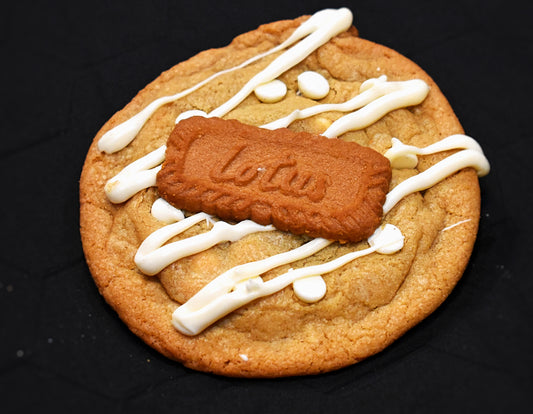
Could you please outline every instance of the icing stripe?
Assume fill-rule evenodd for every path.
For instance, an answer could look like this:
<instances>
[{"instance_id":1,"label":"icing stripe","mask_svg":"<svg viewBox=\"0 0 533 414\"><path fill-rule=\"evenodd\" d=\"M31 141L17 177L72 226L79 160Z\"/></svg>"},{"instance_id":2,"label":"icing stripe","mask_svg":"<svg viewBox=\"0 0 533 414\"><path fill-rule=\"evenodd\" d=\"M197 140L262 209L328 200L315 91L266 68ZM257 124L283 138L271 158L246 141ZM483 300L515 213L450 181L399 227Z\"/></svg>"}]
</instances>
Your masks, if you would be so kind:
<instances>
[{"instance_id":1,"label":"icing stripe","mask_svg":"<svg viewBox=\"0 0 533 414\"><path fill-rule=\"evenodd\" d=\"M206 305L217 297L228 292L238 284L247 280L265 273L273 269L311 256L331 244L332 241L320 238L316 238L308 242L297 248L257 261L246 263L232 268L219 276L203 288L187 302L188 309L197 310Z\"/></svg>"},{"instance_id":2,"label":"icing stripe","mask_svg":"<svg viewBox=\"0 0 533 414\"><path fill-rule=\"evenodd\" d=\"M209 220L213 217L204 213L198 213L181 221L158 229L145 239L136 253L135 262L138 268L147 275L154 275L158 273L170 264L180 259L208 249L219 243L226 241L234 242L251 233L276 230L273 226L263 226L249 220L242 221L234 225L221 221L215 222L212 229L208 232L177 241L163 246L167 241L203 220Z\"/></svg>"},{"instance_id":3,"label":"icing stripe","mask_svg":"<svg viewBox=\"0 0 533 414\"><path fill-rule=\"evenodd\" d=\"M317 20L312 20L309 27L313 29L310 34L294 46L279 56L264 69L258 73L247 82L240 91L225 103L211 112L210 116L222 117L244 100L254 89L260 85L273 80L286 71L302 61L320 46L324 44L337 35L345 31L351 26L352 20L352 14L348 9L344 8L337 10L327 9L314 15L310 20L314 17Z\"/></svg>"},{"instance_id":4,"label":"icing stripe","mask_svg":"<svg viewBox=\"0 0 533 414\"><path fill-rule=\"evenodd\" d=\"M369 79L361 85L359 94L347 101L342 103L322 104L295 111L284 117L263 126L262 127L270 130L286 127L296 120L304 119L321 113L333 111L346 112L360 110L350 115L343 116L332 124L322 135L330 138L351 130L361 129L375 122L393 110L406 106L418 104L424 100L429 90L425 82L417 79L406 81L388 82L385 75L378 78Z\"/></svg>"},{"instance_id":5,"label":"icing stripe","mask_svg":"<svg viewBox=\"0 0 533 414\"><path fill-rule=\"evenodd\" d=\"M258 298L270 295L283 289L299 279L307 277L325 274L335 270L347 264L356 259L392 245L403 247L403 236L393 225L387 225L384 229L378 228L375 242L371 247L361 250L348 253L324 264L309 266L289 271L266 282L259 278L250 279L246 282L236 285L229 283L225 284L227 288L235 287L235 289L224 293L220 293L202 306L198 307L195 297L176 309L172 316L173 325L181 332L188 335L195 335L199 333L212 323L238 308ZM210 289L208 284L204 289ZM216 278L215 283L220 283Z\"/></svg>"},{"instance_id":6,"label":"icing stripe","mask_svg":"<svg viewBox=\"0 0 533 414\"><path fill-rule=\"evenodd\" d=\"M399 108L415 105L421 103L427 95L429 89L426 83L421 80L417 79L403 82L390 82L393 90L383 95L372 101L360 110L344 116L334 122L322 135L330 138L337 137L349 131L364 128L370 125L392 111Z\"/></svg>"},{"instance_id":7,"label":"icing stripe","mask_svg":"<svg viewBox=\"0 0 533 414\"><path fill-rule=\"evenodd\" d=\"M477 151L468 149L462 150L448 157L415 176L411 177L397 185L394 189L387 194L386 200L383 206L383 214L386 215L401 199L410 194L427 189L432 186L462 169L468 167L474 167L480 176L489 172L490 167L488 162L484 155Z\"/></svg>"},{"instance_id":8,"label":"icing stripe","mask_svg":"<svg viewBox=\"0 0 533 414\"><path fill-rule=\"evenodd\" d=\"M186 96L222 75L242 68L262 58L286 48L308 35L303 41L278 57L264 70L253 77L237 94L224 104L212 112L211 116L222 116L239 104L256 87L261 84L274 79L280 74L302 60L313 51L336 35L348 29L352 22L352 12L344 7L338 10L326 9L316 13L298 27L286 41L266 52L255 56L239 65L216 73L188 89L171 96L162 97L155 100L142 110L131 118L108 131L98 140L98 150L111 154L124 148L135 138L149 118L162 106Z\"/></svg>"},{"instance_id":9,"label":"icing stripe","mask_svg":"<svg viewBox=\"0 0 533 414\"><path fill-rule=\"evenodd\" d=\"M181 332L188 335L195 335L217 320L239 307L256 299L277 292L300 278L319 275L332 271L365 254L369 254L375 251L382 254L391 254L403 248L403 236L397 228L389 229L386 237L379 238L381 227L369 240L371 247L362 251L349 253L322 265L304 267L284 274L266 282L257 276L271 269L278 267L277 263L287 264L308 256L298 255L298 259L290 259L297 252L303 252L306 245L294 250L259 261L233 268L218 277L187 302L176 309L173 315L173 324ZM461 169L471 166L479 170L481 174L488 172L488 162L477 144L473 144L471 138L463 136L453 136L438 145L432 145L425 148L409 147L413 153L426 154L452 149L457 146L475 148L462 150L448 157L421 173L402 182L388 193L383 209L385 215L406 195L428 188ZM316 239L307 244L316 243L318 249L309 251L309 256L326 247L330 242L323 239Z\"/></svg>"},{"instance_id":10,"label":"icing stripe","mask_svg":"<svg viewBox=\"0 0 533 414\"><path fill-rule=\"evenodd\" d=\"M403 247L403 235L395 226L387 225L377 230L369 240L370 248L352 252L321 265L302 267L265 282L260 275L272 269L313 255L332 243L324 239L315 239L295 249L261 260L232 268L215 279L173 313L173 325L185 334L193 335L233 310L259 297L269 295L303 278L316 277L336 269L363 255L372 253L391 254ZM257 60L296 44L273 60L268 66L250 79L237 94L207 115L222 117L238 105L258 86L272 80L304 59L312 52L338 34L348 29L352 21L352 14L348 9L327 10L316 13L296 29L285 42L234 67L217 73L188 89L174 95L158 98L133 117L104 134L98 143L99 149L108 153L119 151L132 141L152 114L163 105L186 96L221 75L244 67ZM248 220L232 225L218 220L210 231L165 245L167 241L203 220L211 221L212 217L204 213L199 213L184 219L181 211L168 206L154 203L154 214L167 221L179 220L156 231L143 241L136 254L135 261L140 270L149 275L155 275L174 261L210 248L223 241L235 241L254 232L275 230L273 226L262 226ZM386 76L363 82L357 96L344 103L318 105L297 111L262 127L270 129L285 127L296 120L329 111L351 112L337 120L322 134L328 138L337 137L349 131L364 128L395 109L418 104L424 100L429 90L427 84L418 79L399 82L388 82ZM386 154L394 168L415 167L418 161L417 156L454 149L462 149L419 174L402 182L388 194L383 209L385 215L406 195L425 189L465 167L473 166L481 176L489 172L490 167L479 146L472 138L456 135L424 148L408 146L393 138L392 147ZM154 185L156 176L164 159L166 146L162 146L127 166L106 184L105 192L112 203L124 202L137 192ZM313 292L306 297L316 298Z\"/></svg>"},{"instance_id":11,"label":"icing stripe","mask_svg":"<svg viewBox=\"0 0 533 414\"><path fill-rule=\"evenodd\" d=\"M421 102L427 94L429 89L423 81L417 79L408 81L388 82L385 75L377 79L369 79L361 85L361 93L353 98L343 103L333 104L322 104L295 111L288 115L261 127L268 129L275 129L285 127L297 120L307 118L324 112L335 111L349 112L361 108L357 111L342 117L333 123L322 135L331 137L335 134L341 134L350 130L355 130L363 128L373 123L391 111L409 105L413 105ZM124 202L138 191L155 185L155 173L153 181L147 180L143 181L145 186L143 188L136 175L126 180L127 174L120 173L109 181L121 183L120 187L116 185L109 186L108 198L113 202L117 203ZM214 116L213 112L205 116ZM158 153L160 149L153 151ZM146 157L152 157L149 153ZM138 174L142 174L139 170Z\"/></svg>"},{"instance_id":12,"label":"icing stripe","mask_svg":"<svg viewBox=\"0 0 533 414\"><path fill-rule=\"evenodd\" d=\"M113 203L122 203L130 198L139 191L156 185L156 176L160 169L165 156L166 146L164 145L142 157L127 166L120 172L106 183L104 190L109 200Z\"/></svg>"},{"instance_id":13,"label":"icing stripe","mask_svg":"<svg viewBox=\"0 0 533 414\"><path fill-rule=\"evenodd\" d=\"M392 147L385 152L384 156L390 160L392 168L412 168L416 167L418 161L416 155L427 155L449 150L462 149L470 149L478 152L483 153L481 146L472 138L461 134L452 135L426 147L420 148L404 144L398 138L392 138Z\"/></svg>"}]
</instances>

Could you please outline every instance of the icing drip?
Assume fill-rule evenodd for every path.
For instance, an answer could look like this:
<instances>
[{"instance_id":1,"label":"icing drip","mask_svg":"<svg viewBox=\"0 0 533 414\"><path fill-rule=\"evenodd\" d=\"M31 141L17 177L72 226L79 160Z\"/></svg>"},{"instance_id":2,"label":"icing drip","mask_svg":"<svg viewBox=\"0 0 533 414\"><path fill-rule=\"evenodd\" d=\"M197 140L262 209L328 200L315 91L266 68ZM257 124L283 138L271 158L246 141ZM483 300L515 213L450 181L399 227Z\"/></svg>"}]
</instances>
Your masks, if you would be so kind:
<instances>
[{"instance_id":1,"label":"icing drip","mask_svg":"<svg viewBox=\"0 0 533 414\"><path fill-rule=\"evenodd\" d=\"M135 161L127 166L120 172L106 183L104 190L109 200L113 203L122 203L130 198L139 191L156 185L156 176L160 169L165 156L166 146L164 145Z\"/></svg>"},{"instance_id":2,"label":"icing drip","mask_svg":"<svg viewBox=\"0 0 533 414\"><path fill-rule=\"evenodd\" d=\"M358 111L346 115L335 121L322 135L330 138L337 137L349 131L367 127L393 110L404 107L415 105L421 103L427 95L429 88L426 83L418 79L402 82L386 82L381 77L376 80L372 79L368 82L363 83L361 92L365 92L369 88L376 87L373 92L381 96L373 99L366 105Z\"/></svg>"},{"instance_id":3,"label":"icing drip","mask_svg":"<svg viewBox=\"0 0 533 414\"><path fill-rule=\"evenodd\" d=\"M209 117L207 113L205 111L199 110L190 110L182 113L176 118L175 123L176 124L177 124L182 120L196 116Z\"/></svg>"},{"instance_id":4,"label":"icing drip","mask_svg":"<svg viewBox=\"0 0 533 414\"><path fill-rule=\"evenodd\" d=\"M305 267L289 271L273 279L264 282L261 278L249 278L246 282L236 285L221 276L210 283L187 302L176 309L172 316L173 325L181 332L188 335L195 335L199 333L212 323L238 308L258 298L270 295L284 288L300 279L328 273L337 269L358 258L391 246L403 247L403 236L393 225L387 224L376 231L373 246L366 249L348 253L329 262L323 264ZM209 292L212 284L217 285L218 289L216 296L211 294L210 300L202 300L203 291ZM225 282L222 289L221 280Z\"/></svg>"},{"instance_id":5,"label":"icing drip","mask_svg":"<svg viewBox=\"0 0 533 414\"><path fill-rule=\"evenodd\" d=\"M185 217L182 211L174 207L162 198L157 198L154 202L151 209L151 214L158 220L168 224L173 223L177 221L183 220Z\"/></svg>"},{"instance_id":6,"label":"icing drip","mask_svg":"<svg viewBox=\"0 0 533 414\"><path fill-rule=\"evenodd\" d=\"M395 226L388 224L381 226L375 231L373 235L369 237L368 242L372 247L376 248L376 252L383 254L391 254L395 253L400 250L403 246L404 242L404 237L399 229Z\"/></svg>"},{"instance_id":7,"label":"icing drip","mask_svg":"<svg viewBox=\"0 0 533 414\"><path fill-rule=\"evenodd\" d=\"M216 73L188 89L174 95L162 97L155 100L142 110L131 118L108 131L101 137L98 143L99 150L111 154L124 148L135 138L149 118L162 106L184 97L205 85L221 75L240 69L262 58L286 48L303 38L304 40L278 57L265 69L256 75L234 96L228 101L210 114L212 116L222 116L235 107L259 85L271 81L288 69L302 60L317 48L328 41L333 37L349 28L352 22L352 12L344 7L338 10L328 9L317 12L295 30L290 37L279 45L246 61L239 65Z\"/></svg>"},{"instance_id":8,"label":"icing drip","mask_svg":"<svg viewBox=\"0 0 533 414\"><path fill-rule=\"evenodd\" d=\"M456 227L471 221L471 219L466 219L455 223L442 229L442 232L450 230Z\"/></svg>"},{"instance_id":9,"label":"icing drip","mask_svg":"<svg viewBox=\"0 0 533 414\"><path fill-rule=\"evenodd\" d=\"M217 320L239 307L256 299L276 292L292 284L296 295L302 300L310 303L320 300L326 293L326 285L321 275L326 274L364 255L373 253L392 254L403 248L404 238L400 230L389 224L379 227L368 240L370 247L349 253L324 264L293 269L266 282L259 276L268 271L311 256L332 243L328 240L316 238L295 249L260 260L234 267L217 277L172 314L173 325L184 334L195 335ZM210 113L194 110L181 113L176 122L194 115L222 117L234 108L252 92L262 85L268 84L284 72L300 62L320 46L348 28L352 21L352 13L346 9L333 10L329 9L316 13L296 29L288 39L279 45L234 67L217 73L188 89L171 96L156 99L136 115L104 134L98 143L99 150L111 154L125 147L132 141L155 111L162 106L190 94L222 74L242 68L266 56L291 47L276 58L264 69L251 78L238 93ZM152 207L152 214L159 220L169 224L157 230L145 239L137 251L135 262L140 270L148 275L155 275L174 261L205 250L223 241L235 241L251 233L275 230L273 226L262 226L248 220L233 225L220 221L214 222L211 215L200 213L184 218L184 213L158 198ZM348 131L365 128L393 110L423 102L430 88L421 80L388 82L386 75L363 83L357 96L343 103L318 105L297 111L262 127L270 129L286 127L296 120L331 111L350 112L331 124L322 134L328 138L337 137ZM461 135L455 135L424 148L405 145L393 137L391 149L385 154L393 168L415 168L418 162L418 156L449 150L460 150L421 173L402 182L388 194L383 209L385 215L406 195L425 189L465 167L475 167L480 176L488 173L490 167L479 145L471 138ZM105 184L105 192L112 203L122 203L141 190L155 185L157 175L165 156L166 146L162 146L127 166ZM328 94L329 86L318 79L307 84L304 75L299 91L313 99L320 99ZM166 244L170 239L205 220L213 226L210 230L192 237ZM466 220L443 229L448 230Z\"/></svg>"},{"instance_id":10,"label":"icing drip","mask_svg":"<svg viewBox=\"0 0 533 414\"><path fill-rule=\"evenodd\" d=\"M472 138L462 135L453 135L437 143L421 149L403 144L398 140L394 140L392 149L384 155L391 160L393 166L397 159L403 166L405 158L410 159L417 154L429 154L453 149L464 148L468 148L451 155L424 171L400 183L391 191L387 195L386 200L383 206L383 214L385 215L403 198L409 194L427 189L445 178L466 167L472 167L476 169L479 176L487 175L490 170L490 166L480 147Z\"/></svg>"},{"instance_id":11,"label":"icing drip","mask_svg":"<svg viewBox=\"0 0 533 414\"><path fill-rule=\"evenodd\" d=\"M196 224L204 220L211 220L212 216L202 213L198 213L176 223L168 225L157 230L148 236L139 247L135 257L135 263L142 272L148 275L154 275L158 273L170 264L182 258L208 249L219 243L227 241L235 242L248 234L259 232L276 230L273 226L263 226L249 220L242 221L233 225L220 221L214 222L213 228L208 232L173 242L163 246L166 242Z\"/></svg>"},{"instance_id":12,"label":"icing drip","mask_svg":"<svg viewBox=\"0 0 533 414\"><path fill-rule=\"evenodd\" d=\"M279 56L264 69L258 73L244 85L242 89L230 99L222 105L211 112L210 116L222 117L244 100L257 86L270 81L274 79L303 60L319 47L327 42L335 36L347 30L352 25L352 14L347 8L342 8L337 10L329 9L324 10L313 15L310 19L303 23L300 27L309 24L303 29L309 32L308 36Z\"/></svg>"},{"instance_id":13,"label":"icing drip","mask_svg":"<svg viewBox=\"0 0 533 414\"><path fill-rule=\"evenodd\" d=\"M352 130L361 129L370 125L395 109L417 104L423 101L427 95L429 89L426 83L418 79L406 81L389 82L384 74L382 77L367 80L360 86L360 93L353 98L343 103L322 104L295 111L284 117L261 127L268 129L276 129L286 127L296 120L304 119L322 113L332 111L348 112L358 110L335 121L322 135L331 138Z\"/></svg>"},{"instance_id":14,"label":"icing drip","mask_svg":"<svg viewBox=\"0 0 533 414\"><path fill-rule=\"evenodd\" d=\"M422 101L430 90L422 80L414 80L393 82L387 81L387 77L384 75L379 78L366 80L360 87L361 93L353 98L343 103L333 104L322 104L295 111L288 115L261 127L268 129L274 129L286 127L296 120L307 118L324 112L333 111L349 112L361 108L357 111L339 119L330 126L322 135L332 137L331 133L336 130L340 133L363 128L376 121L392 110L408 105L413 105ZM126 169L111 179L111 183L120 182L120 187L115 184L106 187L106 192L110 201L117 203L124 202L138 191L155 185L155 179L156 171L149 176L153 179L141 180L141 176L146 173L136 170L136 175L122 174ZM213 112L209 115L202 111L195 110L184 112L177 118L176 122L194 115L207 116L212 116ZM138 160L142 165L152 159L152 155L148 155ZM162 147L153 152L159 155ZM164 150L160 159L161 163L164 158ZM144 163L139 161L148 157Z\"/></svg>"},{"instance_id":15,"label":"icing drip","mask_svg":"<svg viewBox=\"0 0 533 414\"><path fill-rule=\"evenodd\" d=\"M455 134L424 148L420 148L403 144L398 138L392 138L392 147L383 155L390 160L392 168L415 168L418 162L417 155L427 155L449 150L460 149L470 149L483 154L482 148L473 138L460 134ZM488 170L484 173L488 174Z\"/></svg>"}]
</instances>

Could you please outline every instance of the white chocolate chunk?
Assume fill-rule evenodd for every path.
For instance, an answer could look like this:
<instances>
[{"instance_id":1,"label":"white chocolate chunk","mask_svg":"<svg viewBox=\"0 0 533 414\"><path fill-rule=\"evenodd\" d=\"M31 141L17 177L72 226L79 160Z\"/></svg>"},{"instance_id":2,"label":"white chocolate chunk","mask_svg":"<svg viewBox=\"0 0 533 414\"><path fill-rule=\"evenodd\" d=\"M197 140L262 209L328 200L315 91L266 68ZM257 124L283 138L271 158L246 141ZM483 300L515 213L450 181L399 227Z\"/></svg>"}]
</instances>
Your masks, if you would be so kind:
<instances>
[{"instance_id":1,"label":"white chocolate chunk","mask_svg":"<svg viewBox=\"0 0 533 414\"><path fill-rule=\"evenodd\" d=\"M389 224L385 224L384 226L380 226L368 240L371 247L376 247L377 245L376 251L381 254L391 254L395 253L403 248L404 242L404 237L400 230L396 226Z\"/></svg>"},{"instance_id":2,"label":"white chocolate chunk","mask_svg":"<svg viewBox=\"0 0 533 414\"><path fill-rule=\"evenodd\" d=\"M328 81L320 74L316 72L311 71L307 71L302 73L298 76L298 87L301 93L306 97L312 99L318 100L324 98L328 94L330 89Z\"/></svg>"},{"instance_id":3,"label":"white chocolate chunk","mask_svg":"<svg viewBox=\"0 0 533 414\"><path fill-rule=\"evenodd\" d=\"M295 280L293 283L293 288L294 292L298 298L304 302L308 303L312 303L316 302L320 300L325 296L327 288L326 284L324 280L321 275L317 275Z\"/></svg>"},{"instance_id":4,"label":"white chocolate chunk","mask_svg":"<svg viewBox=\"0 0 533 414\"><path fill-rule=\"evenodd\" d=\"M277 79L258 86L254 91L257 98L261 101L265 103L274 103L279 101L284 98L287 92L287 88L284 82Z\"/></svg>"}]
</instances>

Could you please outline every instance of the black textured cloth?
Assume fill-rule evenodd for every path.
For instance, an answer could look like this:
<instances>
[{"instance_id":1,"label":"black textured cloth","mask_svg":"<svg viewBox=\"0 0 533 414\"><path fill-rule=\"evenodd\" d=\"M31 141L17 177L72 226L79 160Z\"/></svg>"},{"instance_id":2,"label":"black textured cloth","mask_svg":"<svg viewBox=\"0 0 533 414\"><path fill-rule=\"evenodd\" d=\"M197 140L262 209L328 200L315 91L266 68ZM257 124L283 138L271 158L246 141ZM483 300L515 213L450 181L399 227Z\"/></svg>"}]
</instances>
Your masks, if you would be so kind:
<instances>
[{"instance_id":1,"label":"black textured cloth","mask_svg":"<svg viewBox=\"0 0 533 414\"><path fill-rule=\"evenodd\" d=\"M482 215L475 250L465 274L446 302L432 315L384 351L366 361L332 373L310 377L263 380L232 379L194 372L161 356L132 334L98 293L84 260L79 233L78 182L84 158L92 139L104 122L161 72L205 49L224 46L235 36L267 22L309 14L326 7L321 1L215 2L158 1L10 2L0 12L1 92L0 167L2 181L0 275L0 413L53 412L100 413L175 412L407 413L526 412L533 401L532 300L531 193L533 130L531 124L532 4L512 1L352 1L333 5L350 7L361 37L389 46L419 64L434 79L449 100L466 131L481 144L493 167L490 175L481 179Z\"/></svg>"}]
</instances>

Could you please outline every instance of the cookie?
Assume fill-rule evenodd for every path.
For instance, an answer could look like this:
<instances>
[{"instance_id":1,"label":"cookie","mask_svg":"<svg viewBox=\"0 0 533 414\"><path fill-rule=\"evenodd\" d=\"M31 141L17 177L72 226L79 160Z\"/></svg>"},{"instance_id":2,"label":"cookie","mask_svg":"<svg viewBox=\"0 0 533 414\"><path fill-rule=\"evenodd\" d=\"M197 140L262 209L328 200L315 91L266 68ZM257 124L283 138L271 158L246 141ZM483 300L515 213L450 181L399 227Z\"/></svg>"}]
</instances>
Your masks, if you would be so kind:
<instances>
[{"instance_id":1,"label":"cookie","mask_svg":"<svg viewBox=\"0 0 533 414\"><path fill-rule=\"evenodd\" d=\"M274 377L322 373L350 365L381 351L440 306L461 277L475 243L480 207L478 176L488 172L489 166L478 144L466 135L445 97L429 76L416 64L392 50L359 37L348 9L327 10L308 16L267 24L240 36L224 48L208 50L169 69L142 90L101 128L89 149L80 180L80 211L81 235L87 263L100 293L135 334L159 352L193 369L230 376L249 377ZM383 206L382 222L370 238L346 243L295 233L249 220L226 222L216 215L177 209L162 199L157 187L157 176L165 159L167 139L186 117L201 114L268 129L288 128L295 133L305 132L370 148L387 158L393 171ZM320 92L312 84L299 85L298 76L307 71L318 75L304 78L325 78L329 92L320 79ZM268 89L271 81L283 82L285 88ZM267 157L277 152L276 147L264 150ZM221 187L225 181L215 173Z\"/></svg>"},{"instance_id":2,"label":"cookie","mask_svg":"<svg viewBox=\"0 0 533 414\"><path fill-rule=\"evenodd\" d=\"M299 235L355 242L370 236L379 225L391 175L389 160L370 148L305 132L294 132L286 128L270 130L244 124L236 120L223 120L219 118L192 117L178 123L168 139L164 163L157 177L157 187L159 194L177 208L193 212L206 212L224 220L237 221L250 219L260 224L273 224L277 229Z\"/></svg>"}]
</instances>

